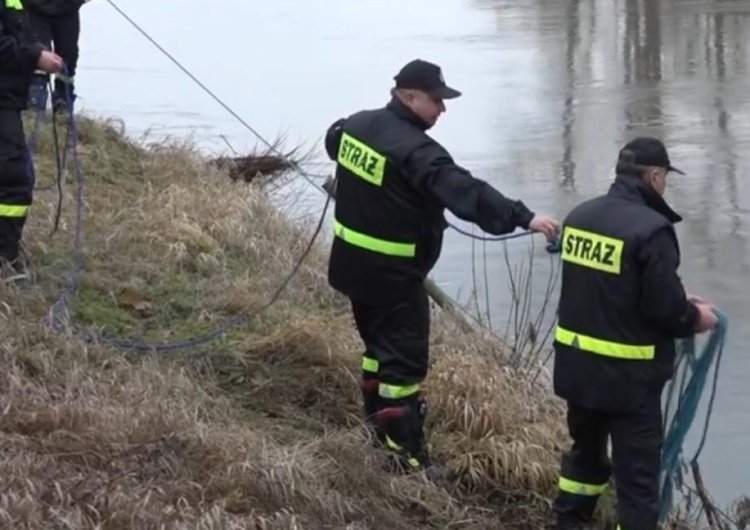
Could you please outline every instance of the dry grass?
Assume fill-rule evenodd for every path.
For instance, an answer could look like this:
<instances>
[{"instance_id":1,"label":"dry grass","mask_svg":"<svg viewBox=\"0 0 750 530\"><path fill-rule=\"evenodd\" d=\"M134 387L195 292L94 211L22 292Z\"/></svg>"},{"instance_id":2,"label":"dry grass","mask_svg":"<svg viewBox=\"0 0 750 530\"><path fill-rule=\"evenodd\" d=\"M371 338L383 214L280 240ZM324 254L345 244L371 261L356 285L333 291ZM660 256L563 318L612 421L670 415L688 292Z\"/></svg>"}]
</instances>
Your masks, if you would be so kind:
<instances>
[{"instance_id":1,"label":"dry grass","mask_svg":"<svg viewBox=\"0 0 750 530\"><path fill-rule=\"evenodd\" d=\"M49 236L57 202L54 190L38 192L25 236L36 281L32 287L0 286L0 477L0 523L15 528L206 528L300 529L541 528L547 513L549 495L554 492L560 451L566 439L562 408L542 383L532 383L503 364L495 343L463 334L436 314L432 371L425 388L432 409L428 423L434 455L452 471L453 482L436 486L416 477L394 477L381 472L382 456L369 450L361 430L357 384L360 346L346 304L327 285L325 273L326 246L316 247L276 305L216 342L188 351L138 355L46 332L40 322L61 291L70 272L75 211L74 179L69 175L59 232ZM79 149L86 178L85 271L79 294L70 303L70 320L105 332L152 341L180 340L212 330L222 319L261 307L301 256L315 220L295 228L271 207L262 183L233 182L224 171L198 156L189 144L139 146L126 141L114 125L81 117ZM39 142L38 179L49 183L54 165L50 130L45 128Z\"/></svg>"}]
</instances>

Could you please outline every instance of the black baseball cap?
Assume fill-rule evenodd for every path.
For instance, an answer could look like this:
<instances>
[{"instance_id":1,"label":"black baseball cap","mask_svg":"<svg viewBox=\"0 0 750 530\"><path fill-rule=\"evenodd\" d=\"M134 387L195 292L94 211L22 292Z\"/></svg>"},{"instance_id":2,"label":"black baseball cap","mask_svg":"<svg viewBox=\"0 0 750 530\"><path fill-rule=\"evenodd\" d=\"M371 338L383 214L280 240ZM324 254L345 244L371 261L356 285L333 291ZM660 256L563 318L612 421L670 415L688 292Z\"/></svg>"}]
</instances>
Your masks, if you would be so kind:
<instances>
[{"instance_id":1,"label":"black baseball cap","mask_svg":"<svg viewBox=\"0 0 750 530\"><path fill-rule=\"evenodd\" d=\"M659 140L652 137L637 137L626 144L621 150L619 154L619 162L629 163L641 166L649 166L662 167L685 176L684 172L672 166L665 145Z\"/></svg>"},{"instance_id":2,"label":"black baseball cap","mask_svg":"<svg viewBox=\"0 0 750 530\"><path fill-rule=\"evenodd\" d=\"M394 78L396 82L396 88L415 89L424 91L435 97L443 99L452 99L461 96L461 92L447 86L439 66L430 62L419 59L415 59L406 64L402 68Z\"/></svg>"}]
</instances>

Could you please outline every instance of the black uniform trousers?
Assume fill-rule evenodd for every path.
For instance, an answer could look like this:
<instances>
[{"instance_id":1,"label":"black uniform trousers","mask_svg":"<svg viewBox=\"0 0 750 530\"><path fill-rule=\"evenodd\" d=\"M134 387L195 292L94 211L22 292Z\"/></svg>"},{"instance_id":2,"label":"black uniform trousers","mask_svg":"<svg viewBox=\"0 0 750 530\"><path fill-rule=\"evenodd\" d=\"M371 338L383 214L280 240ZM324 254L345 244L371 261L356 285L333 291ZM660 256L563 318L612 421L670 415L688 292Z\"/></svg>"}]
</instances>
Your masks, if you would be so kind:
<instances>
[{"instance_id":1,"label":"black uniform trousers","mask_svg":"<svg viewBox=\"0 0 750 530\"><path fill-rule=\"evenodd\" d=\"M572 449L563 456L558 496L554 504L554 509L561 525L573 527L591 519L599 497L608 483L610 475L614 475L617 498L618 530L657 530L659 503L659 478L663 432L661 404L661 392L655 390L646 396L641 404L626 412L608 412L582 407L569 402L567 418L569 431L574 443ZM612 443L612 461L607 457L607 441L610 436Z\"/></svg>"},{"instance_id":2,"label":"black uniform trousers","mask_svg":"<svg viewBox=\"0 0 750 530\"><path fill-rule=\"evenodd\" d=\"M352 299L351 304L356 326L365 347L362 362L362 386L365 414L371 424L375 425L378 438L382 444L388 435L387 445L392 449L405 449L412 456L419 454L424 455L421 464L426 464L426 453L423 446L422 424L425 413L425 405L420 396L420 385L428 372L430 321L430 312L428 296L422 282L401 291L398 296L386 302L375 303ZM399 419L384 417L386 408L389 412L401 411ZM382 428L384 423L391 423L393 428ZM374 417L380 412L380 422Z\"/></svg>"},{"instance_id":3,"label":"black uniform trousers","mask_svg":"<svg viewBox=\"0 0 750 530\"><path fill-rule=\"evenodd\" d=\"M36 39L48 48L58 54L63 60L66 66L69 80L66 80L59 75L55 77L54 98L64 100L65 96L65 83L70 82L70 94L74 94L74 82L79 56L80 10L76 9L59 15L50 15L28 8L29 22Z\"/></svg>"},{"instance_id":4,"label":"black uniform trousers","mask_svg":"<svg viewBox=\"0 0 750 530\"><path fill-rule=\"evenodd\" d=\"M18 258L20 250L20 243L29 208L32 202L34 179L30 156L27 147L21 114L20 110L0 110L0 258L12 263Z\"/></svg>"},{"instance_id":5,"label":"black uniform trousers","mask_svg":"<svg viewBox=\"0 0 750 530\"><path fill-rule=\"evenodd\" d=\"M366 350L363 360L363 377L368 378L377 377L381 385L380 392L383 397L397 397L414 390L413 385L419 385L426 376L428 365L430 322L429 301L425 287L421 284L407 291L393 301L375 304L352 300L351 304L356 325Z\"/></svg>"}]
</instances>

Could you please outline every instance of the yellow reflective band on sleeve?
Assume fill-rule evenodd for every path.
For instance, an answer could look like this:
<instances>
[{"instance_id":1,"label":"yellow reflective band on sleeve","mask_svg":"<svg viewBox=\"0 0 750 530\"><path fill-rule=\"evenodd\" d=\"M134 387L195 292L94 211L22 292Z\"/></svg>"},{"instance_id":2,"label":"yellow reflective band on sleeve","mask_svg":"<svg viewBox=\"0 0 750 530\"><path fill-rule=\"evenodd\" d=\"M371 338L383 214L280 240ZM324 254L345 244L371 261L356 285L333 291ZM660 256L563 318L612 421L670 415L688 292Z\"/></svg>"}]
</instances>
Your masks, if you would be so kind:
<instances>
[{"instance_id":1,"label":"yellow reflective band on sleeve","mask_svg":"<svg viewBox=\"0 0 750 530\"><path fill-rule=\"evenodd\" d=\"M562 477L560 477L558 486L560 490L566 493L592 497L601 495L607 489L607 483L600 485L587 484Z\"/></svg>"},{"instance_id":2,"label":"yellow reflective band on sleeve","mask_svg":"<svg viewBox=\"0 0 750 530\"><path fill-rule=\"evenodd\" d=\"M650 360L654 359L655 353L655 345L632 345L603 340L573 332L558 326L555 335L555 339L562 344L600 355L621 359L636 360Z\"/></svg>"},{"instance_id":3,"label":"yellow reflective band on sleeve","mask_svg":"<svg viewBox=\"0 0 750 530\"><path fill-rule=\"evenodd\" d=\"M381 186L385 171L386 158L375 150L343 131L339 146L337 161L342 166L356 175L368 182L376 186Z\"/></svg>"},{"instance_id":4,"label":"yellow reflective band on sleeve","mask_svg":"<svg viewBox=\"0 0 750 530\"><path fill-rule=\"evenodd\" d=\"M402 399L413 395L419 392L420 388L420 384L406 385L392 385L381 383L379 385L379 396L389 399Z\"/></svg>"},{"instance_id":5,"label":"yellow reflective band on sleeve","mask_svg":"<svg viewBox=\"0 0 750 530\"><path fill-rule=\"evenodd\" d=\"M20 11L24 9L23 5L21 1L22 0L5 0L5 4L6 8Z\"/></svg>"},{"instance_id":6,"label":"yellow reflective band on sleeve","mask_svg":"<svg viewBox=\"0 0 750 530\"><path fill-rule=\"evenodd\" d=\"M1 204L0 202L0 217L15 218L22 218L27 216L30 207L27 205L21 205Z\"/></svg>"},{"instance_id":7,"label":"yellow reflective band on sleeve","mask_svg":"<svg viewBox=\"0 0 750 530\"><path fill-rule=\"evenodd\" d=\"M334 229L336 236L351 244L371 251L393 256L408 257L414 257L416 254L416 245L412 243L402 243L389 241L376 238L357 232L349 228L343 226L338 220L334 220Z\"/></svg>"},{"instance_id":8,"label":"yellow reflective band on sleeve","mask_svg":"<svg viewBox=\"0 0 750 530\"><path fill-rule=\"evenodd\" d=\"M604 236L594 233L566 226L563 230L562 245L562 259L571 263L613 274L619 275L621 270L624 241Z\"/></svg>"},{"instance_id":9,"label":"yellow reflective band on sleeve","mask_svg":"<svg viewBox=\"0 0 750 530\"><path fill-rule=\"evenodd\" d=\"M367 357L363 357L362 362L362 371L370 373L377 373L379 368L379 362L375 359Z\"/></svg>"}]
</instances>

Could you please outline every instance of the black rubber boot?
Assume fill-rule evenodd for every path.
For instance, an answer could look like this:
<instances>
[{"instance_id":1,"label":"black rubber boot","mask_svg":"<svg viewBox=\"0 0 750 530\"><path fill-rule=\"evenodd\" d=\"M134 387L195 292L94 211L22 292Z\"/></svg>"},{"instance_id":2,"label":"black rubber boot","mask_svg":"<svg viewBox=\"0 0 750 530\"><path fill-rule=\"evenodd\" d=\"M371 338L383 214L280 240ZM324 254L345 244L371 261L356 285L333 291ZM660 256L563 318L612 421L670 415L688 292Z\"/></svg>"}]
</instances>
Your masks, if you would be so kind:
<instances>
[{"instance_id":1,"label":"black rubber boot","mask_svg":"<svg viewBox=\"0 0 750 530\"><path fill-rule=\"evenodd\" d=\"M366 425L373 441L373 445L378 448L385 448L385 434L377 422L377 414L380 408L379 385L379 380L372 378L363 379L360 386L363 399L363 411Z\"/></svg>"},{"instance_id":2,"label":"black rubber boot","mask_svg":"<svg viewBox=\"0 0 750 530\"><path fill-rule=\"evenodd\" d=\"M422 399L414 398L407 401L403 400L397 405L390 403L377 413L378 423L386 435L385 445L393 454L393 470L400 473L408 473L425 470L432 465L424 441L424 423L426 416L426 402Z\"/></svg>"}]
</instances>

